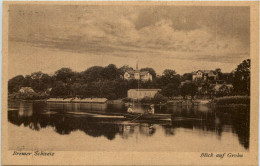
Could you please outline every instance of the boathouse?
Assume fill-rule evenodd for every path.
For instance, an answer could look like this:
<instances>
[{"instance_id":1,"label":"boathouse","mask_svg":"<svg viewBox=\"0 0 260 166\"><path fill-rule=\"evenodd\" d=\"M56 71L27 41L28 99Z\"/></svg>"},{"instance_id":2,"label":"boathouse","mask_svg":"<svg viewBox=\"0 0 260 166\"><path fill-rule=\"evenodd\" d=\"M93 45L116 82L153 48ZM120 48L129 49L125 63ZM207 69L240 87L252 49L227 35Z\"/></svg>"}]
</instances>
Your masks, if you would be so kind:
<instances>
[{"instance_id":1,"label":"boathouse","mask_svg":"<svg viewBox=\"0 0 260 166\"><path fill-rule=\"evenodd\" d=\"M81 98L76 98L71 101L74 103L103 103L107 102L108 99L104 98L87 98L79 99Z\"/></svg>"},{"instance_id":2,"label":"boathouse","mask_svg":"<svg viewBox=\"0 0 260 166\"><path fill-rule=\"evenodd\" d=\"M76 98L64 98L66 99L60 98L50 98L46 100L48 101L46 102L51 102L62 103L60 102L65 103L72 103L70 102L75 103L104 103L108 100L105 98L82 98L84 99Z\"/></svg>"},{"instance_id":3,"label":"boathouse","mask_svg":"<svg viewBox=\"0 0 260 166\"><path fill-rule=\"evenodd\" d=\"M161 89L129 89L128 92L128 98L137 99L141 99L145 97L149 97L153 98L155 95L157 93L161 91Z\"/></svg>"}]
</instances>

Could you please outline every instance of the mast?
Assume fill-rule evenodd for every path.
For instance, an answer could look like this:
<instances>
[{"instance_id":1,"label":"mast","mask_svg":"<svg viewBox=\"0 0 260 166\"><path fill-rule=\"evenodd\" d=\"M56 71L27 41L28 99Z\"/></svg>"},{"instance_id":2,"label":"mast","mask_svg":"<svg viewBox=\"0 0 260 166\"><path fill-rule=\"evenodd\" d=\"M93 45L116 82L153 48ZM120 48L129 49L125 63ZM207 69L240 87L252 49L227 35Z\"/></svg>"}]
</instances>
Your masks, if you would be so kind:
<instances>
[{"instance_id":1,"label":"mast","mask_svg":"<svg viewBox=\"0 0 260 166\"><path fill-rule=\"evenodd\" d=\"M136 71L138 71L138 56L135 58L137 58L136 61Z\"/></svg>"},{"instance_id":2,"label":"mast","mask_svg":"<svg viewBox=\"0 0 260 166\"><path fill-rule=\"evenodd\" d=\"M138 77L139 75L138 80L138 93L137 102L138 104L138 100L140 95L139 87L139 83L140 77L141 79L140 73L138 69L138 66L139 56L137 56L136 69L137 73L138 71Z\"/></svg>"}]
</instances>

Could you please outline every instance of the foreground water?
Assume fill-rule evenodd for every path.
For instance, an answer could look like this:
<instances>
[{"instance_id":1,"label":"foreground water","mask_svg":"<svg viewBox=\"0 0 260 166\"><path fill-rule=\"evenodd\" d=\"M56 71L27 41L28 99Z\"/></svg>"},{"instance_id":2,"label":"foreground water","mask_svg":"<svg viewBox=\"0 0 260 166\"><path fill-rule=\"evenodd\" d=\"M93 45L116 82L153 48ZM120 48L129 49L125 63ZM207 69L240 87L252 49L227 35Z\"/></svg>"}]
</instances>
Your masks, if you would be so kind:
<instances>
[{"instance_id":1,"label":"foreground water","mask_svg":"<svg viewBox=\"0 0 260 166\"><path fill-rule=\"evenodd\" d=\"M127 120L122 118L98 117L92 117L80 116L85 112L124 113L125 113L127 108L123 105L117 104L112 104L60 103L32 102L12 101L8 101L8 136L10 150L44 150L53 151L61 150L104 151L126 151L130 150L139 151L175 151L192 152L203 151L208 152L221 151L225 152L240 151L249 151L249 107L211 109L206 106L186 107L167 106L155 107L155 113L168 114L172 115L172 121L142 121L137 119L131 123ZM145 106L136 106L135 110L142 112L147 109Z\"/></svg>"}]
</instances>

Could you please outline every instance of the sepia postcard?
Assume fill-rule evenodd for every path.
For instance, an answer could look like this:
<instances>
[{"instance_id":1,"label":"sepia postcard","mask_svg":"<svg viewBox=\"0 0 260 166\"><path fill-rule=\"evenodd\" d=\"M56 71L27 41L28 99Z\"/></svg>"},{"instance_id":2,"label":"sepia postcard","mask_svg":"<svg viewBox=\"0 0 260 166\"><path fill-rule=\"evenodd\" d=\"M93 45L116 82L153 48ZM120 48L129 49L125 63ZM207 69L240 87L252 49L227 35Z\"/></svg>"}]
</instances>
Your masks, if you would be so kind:
<instances>
[{"instance_id":1,"label":"sepia postcard","mask_svg":"<svg viewBox=\"0 0 260 166\"><path fill-rule=\"evenodd\" d=\"M259 1L229 2L201 1L179 2L169 1L147 2L121 2L69 1L65 2L29 1L3 1L2 74L2 147L1 151L2 165L172 165L227 165L254 166L258 165L259 70Z\"/></svg>"}]
</instances>

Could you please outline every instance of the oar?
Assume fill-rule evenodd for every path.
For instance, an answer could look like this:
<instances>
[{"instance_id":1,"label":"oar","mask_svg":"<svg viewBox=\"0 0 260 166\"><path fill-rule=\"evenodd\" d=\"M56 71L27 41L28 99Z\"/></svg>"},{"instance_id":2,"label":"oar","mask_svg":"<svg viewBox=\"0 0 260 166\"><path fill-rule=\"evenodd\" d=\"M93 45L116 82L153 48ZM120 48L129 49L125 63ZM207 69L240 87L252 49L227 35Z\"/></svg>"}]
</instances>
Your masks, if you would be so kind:
<instances>
[{"instance_id":1,"label":"oar","mask_svg":"<svg viewBox=\"0 0 260 166\"><path fill-rule=\"evenodd\" d=\"M142 116L144 114L141 114L141 115L137 117L130 121L131 122L132 122Z\"/></svg>"}]
</instances>

